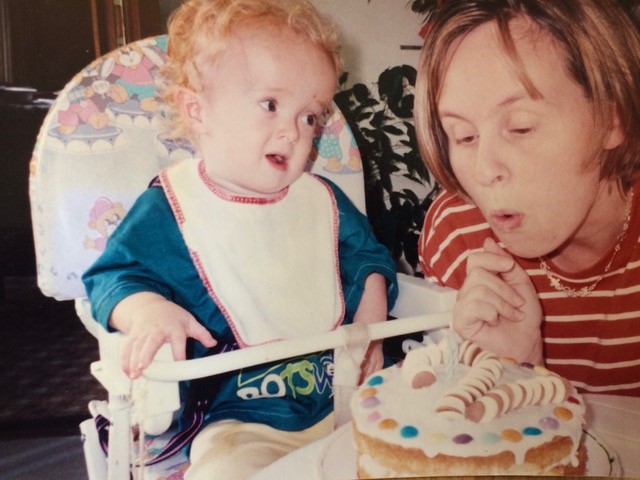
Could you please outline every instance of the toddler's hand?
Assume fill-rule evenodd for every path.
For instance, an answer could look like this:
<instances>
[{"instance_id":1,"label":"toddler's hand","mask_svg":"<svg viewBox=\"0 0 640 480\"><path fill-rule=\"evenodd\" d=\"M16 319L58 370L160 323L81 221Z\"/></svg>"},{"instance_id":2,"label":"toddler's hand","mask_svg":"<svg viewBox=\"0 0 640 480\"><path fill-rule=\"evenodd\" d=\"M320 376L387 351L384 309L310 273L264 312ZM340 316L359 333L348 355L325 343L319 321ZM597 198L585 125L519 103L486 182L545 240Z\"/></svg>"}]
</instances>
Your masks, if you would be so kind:
<instances>
[{"instance_id":1,"label":"toddler's hand","mask_svg":"<svg viewBox=\"0 0 640 480\"><path fill-rule=\"evenodd\" d=\"M381 369L383 366L384 360L382 344L382 340L378 340L370 343L361 366L360 375L358 384L362 383L366 377Z\"/></svg>"},{"instance_id":2,"label":"toddler's hand","mask_svg":"<svg viewBox=\"0 0 640 480\"><path fill-rule=\"evenodd\" d=\"M186 360L186 339L190 337L199 341L207 347L211 348L217 343L205 327L196 321L192 315L180 306L155 294L144 292L126 298L117 306L112 317L112 324L117 328L128 335L122 353L121 359L123 371L132 379L139 377L144 369L151 363L155 354L164 343L170 342L174 360Z\"/></svg>"},{"instance_id":3,"label":"toddler's hand","mask_svg":"<svg viewBox=\"0 0 640 480\"><path fill-rule=\"evenodd\" d=\"M511 357L520 361L526 361L536 364L542 363L542 344L540 326L542 318L542 311L536 291L530 279L526 273L507 252L500 248L493 239L487 238L484 243L484 251L470 255L467 261L467 278L459 291L453 311L454 328L463 338L472 340L482 347L498 355Z\"/></svg>"},{"instance_id":4,"label":"toddler's hand","mask_svg":"<svg viewBox=\"0 0 640 480\"><path fill-rule=\"evenodd\" d=\"M387 315L387 304L386 281L382 275L377 273L372 273L367 277L363 294L359 305L354 317L353 323L370 324L386 321ZM359 384L367 376L382 368L384 359L383 356L382 341L378 340L370 343L361 366Z\"/></svg>"}]
</instances>

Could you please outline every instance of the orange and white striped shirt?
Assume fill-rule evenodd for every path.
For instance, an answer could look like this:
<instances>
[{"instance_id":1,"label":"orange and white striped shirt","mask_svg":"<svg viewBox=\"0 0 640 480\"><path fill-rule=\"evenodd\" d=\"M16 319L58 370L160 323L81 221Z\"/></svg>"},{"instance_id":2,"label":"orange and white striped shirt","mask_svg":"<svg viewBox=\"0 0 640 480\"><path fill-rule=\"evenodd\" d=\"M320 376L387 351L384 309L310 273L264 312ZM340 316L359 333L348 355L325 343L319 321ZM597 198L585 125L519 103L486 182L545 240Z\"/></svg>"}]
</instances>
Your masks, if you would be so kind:
<instances>
[{"instance_id":1,"label":"orange and white striped shirt","mask_svg":"<svg viewBox=\"0 0 640 480\"><path fill-rule=\"evenodd\" d=\"M542 327L545 360L548 368L569 379L583 392L640 396L640 182L633 186L635 192L629 230L608 272L589 295L584 297L570 297L552 287L538 259L515 259L530 276L539 296L544 316ZM466 276L466 259L470 253L481 250L485 238L490 236L497 240L478 208L467 203L459 196L443 191L434 201L427 214L418 246L420 260L425 277L443 285L456 289L460 288ZM593 284L603 272L612 255L613 250L592 267L576 274L563 273L548 261L555 276L568 286L577 289Z\"/></svg>"}]
</instances>

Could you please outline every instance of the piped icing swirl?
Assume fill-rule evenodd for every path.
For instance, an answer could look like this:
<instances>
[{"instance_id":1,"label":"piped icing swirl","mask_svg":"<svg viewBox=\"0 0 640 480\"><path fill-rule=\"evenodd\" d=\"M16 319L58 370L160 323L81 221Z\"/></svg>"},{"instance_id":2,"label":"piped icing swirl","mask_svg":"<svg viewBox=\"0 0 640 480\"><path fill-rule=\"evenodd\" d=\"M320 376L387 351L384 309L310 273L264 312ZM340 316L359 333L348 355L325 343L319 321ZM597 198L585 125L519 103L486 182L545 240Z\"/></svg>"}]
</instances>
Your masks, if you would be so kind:
<instances>
[{"instance_id":1,"label":"piped icing swirl","mask_svg":"<svg viewBox=\"0 0 640 480\"><path fill-rule=\"evenodd\" d=\"M541 376L500 385L475 401L467 406L465 416L475 422L489 422L499 415L503 415L512 410L529 405L537 405L553 403L561 403L565 401L572 390L572 386L567 380L555 375Z\"/></svg>"},{"instance_id":2,"label":"piped icing swirl","mask_svg":"<svg viewBox=\"0 0 640 480\"><path fill-rule=\"evenodd\" d=\"M575 393L569 383L543 367L517 363L512 360L481 352L471 343L459 347L460 364L451 379L445 371L443 346L433 344L410 351L402 365L384 369L369 377L353 397L351 405L355 427L365 435L408 448L419 448L431 459L440 453L455 456L492 456L504 451L513 451L517 463L523 463L526 451L557 436L571 438L576 451L581 438L585 406L580 396ZM466 395L457 407L464 413L452 416L439 412L441 399L460 391L462 385ZM480 373L478 363L489 368ZM479 375L470 375L471 370L478 370Z\"/></svg>"},{"instance_id":3,"label":"piped icing swirl","mask_svg":"<svg viewBox=\"0 0 640 480\"><path fill-rule=\"evenodd\" d=\"M502 362L492 353L482 349L473 342L466 340L458 348L458 362L471 368L454 387L449 389L439 400L436 408L437 412L449 418L463 418L468 407L477 400L481 398L495 386L502 373ZM403 364L403 376L413 388L422 388L427 387L434 383L436 379L433 367L443 363L445 355L446 341L439 344L431 344L426 347L412 350L407 354ZM475 409L480 410L482 406Z\"/></svg>"}]
</instances>

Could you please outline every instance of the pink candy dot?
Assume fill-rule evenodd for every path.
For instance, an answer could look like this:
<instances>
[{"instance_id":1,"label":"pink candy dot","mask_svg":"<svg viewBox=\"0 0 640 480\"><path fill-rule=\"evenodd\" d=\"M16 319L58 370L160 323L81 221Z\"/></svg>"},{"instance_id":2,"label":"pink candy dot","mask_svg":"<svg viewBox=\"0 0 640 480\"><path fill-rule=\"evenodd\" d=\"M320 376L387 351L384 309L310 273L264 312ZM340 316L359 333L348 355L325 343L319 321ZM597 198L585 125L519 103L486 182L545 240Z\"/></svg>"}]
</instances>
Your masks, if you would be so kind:
<instances>
[{"instance_id":1,"label":"pink candy dot","mask_svg":"<svg viewBox=\"0 0 640 480\"><path fill-rule=\"evenodd\" d=\"M379 412L375 411L368 415L367 420L368 422L372 423L376 423L380 420L381 416Z\"/></svg>"},{"instance_id":2,"label":"pink candy dot","mask_svg":"<svg viewBox=\"0 0 640 480\"><path fill-rule=\"evenodd\" d=\"M379 405L380 403L379 399L374 396L370 396L372 397L367 397L363 399L361 404L363 408L372 408Z\"/></svg>"}]
</instances>

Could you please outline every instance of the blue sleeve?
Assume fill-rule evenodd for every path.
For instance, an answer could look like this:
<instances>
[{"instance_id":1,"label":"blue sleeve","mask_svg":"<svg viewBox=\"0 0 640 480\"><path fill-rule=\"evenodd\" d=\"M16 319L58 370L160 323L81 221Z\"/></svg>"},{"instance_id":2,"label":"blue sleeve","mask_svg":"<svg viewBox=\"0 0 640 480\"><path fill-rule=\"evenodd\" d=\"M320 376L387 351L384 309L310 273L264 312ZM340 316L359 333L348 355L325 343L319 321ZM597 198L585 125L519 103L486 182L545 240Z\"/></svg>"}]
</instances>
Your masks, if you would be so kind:
<instances>
[{"instance_id":1,"label":"blue sleeve","mask_svg":"<svg viewBox=\"0 0 640 480\"><path fill-rule=\"evenodd\" d=\"M378 242L373 233L367 218L355 206L342 190L329 180L322 178L331 188L335 197L339 213L339 253L341 277L346 307L346 323L350 323L358 307L363 292L366 279L371 273L379 273L385 277L387 286L387 301L389 310L393 307L398 295L398 289L396 267L394 262L385 246Z\"/></svg>"},{"instance_id":2,"label":"blue sleeve","mask_svg":"<svg viewBox=\"0 0 640 480\"><path fill-rule=\"evenodd\" d=\"M188 281L188 277L197 275L164 192L161 188L154 187L146 190L138 199L109 239L103 253L85 273L83 279L92 308L92 314L97 321L106 328L113 308L126 297L138 292L147 291L157 293L172 301L176 302L174 285L167 284L167 279L178 277L178 281Z\"/></svg>"}]
</instances>

